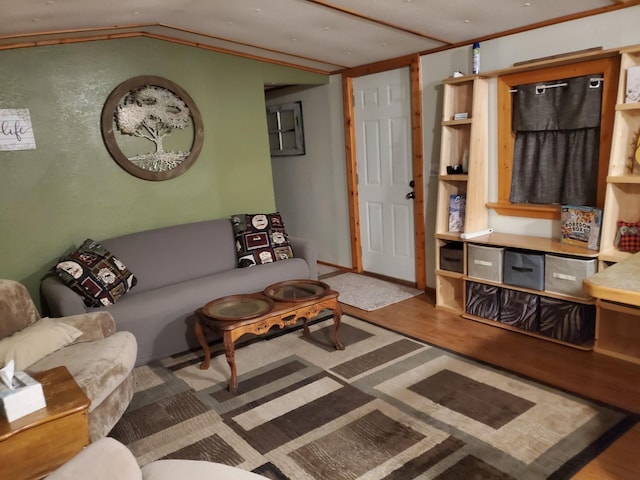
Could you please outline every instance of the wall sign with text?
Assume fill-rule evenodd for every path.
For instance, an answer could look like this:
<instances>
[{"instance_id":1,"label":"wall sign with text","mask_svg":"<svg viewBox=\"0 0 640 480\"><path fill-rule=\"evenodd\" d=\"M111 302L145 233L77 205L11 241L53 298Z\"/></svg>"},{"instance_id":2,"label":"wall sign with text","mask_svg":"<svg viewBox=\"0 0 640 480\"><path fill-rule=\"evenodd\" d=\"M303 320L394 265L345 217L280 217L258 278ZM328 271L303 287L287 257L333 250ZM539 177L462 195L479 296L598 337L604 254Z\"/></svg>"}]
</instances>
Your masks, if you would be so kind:
<instances>
[{"instance_id":1,"label":"wall sign with text","mask_svg":"<svg viewBox=\"0 0 640 480\"><path fill-rule=\"evenodd\" d=\"M29 109L0 109L0 151L7 151L36 149L35 138L30 117Z\"/></svg>"}]
</instances>

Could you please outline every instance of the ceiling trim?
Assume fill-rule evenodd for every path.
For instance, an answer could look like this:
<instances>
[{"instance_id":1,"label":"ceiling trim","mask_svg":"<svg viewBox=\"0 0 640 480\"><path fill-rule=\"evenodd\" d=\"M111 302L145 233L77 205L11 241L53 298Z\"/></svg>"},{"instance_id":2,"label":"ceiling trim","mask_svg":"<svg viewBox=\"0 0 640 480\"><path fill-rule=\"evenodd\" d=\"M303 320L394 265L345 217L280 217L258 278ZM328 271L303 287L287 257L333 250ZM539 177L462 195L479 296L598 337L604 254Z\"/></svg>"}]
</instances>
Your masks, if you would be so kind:
<instances>
[{"instance_id":1,"label":"ceiling trim","mask_svg":"<svg viewBox=\"0 0 640 480\"><path fill-rule=\"evenodd\" d=\"M361 66L346 69L340 72L343 76L358 77L382 72L399 68L411 66L414 61L417 54L416 53L407 55L377 62Z\"/></svg>"},{"instance_id":2,"label":"ceiling trim","mask_svg":"<svg viewBox=\"0 0 640 480\"><path fill-rule=\"evenodd\" d=\"M227 42L252 48L256 48L268 52L270 52L302 59L309 61L327 64L328 62L323 60L285 52L274 49L267 48L262 46L241 42L203 33L196 31L161 23L156 26L158 26L170 29L174 31L178 31L208 38ZM341 65L332 63L330 64L335 65L342 69L348 67Z\"/></svg>"},{"instance_id":3,"label":"ceiling trim","mask_svg":"<svg viewBox=\"0 0 640 480\"><path fill-rule=\"evenodd\" d=\"M327 64L327 62L249 44L229 40L163 24L138 24L122 26L67 30L14 35L0 35L0 40L20 39L25 38L44 37L40 39L0 45L0 50L67 44L106 40L140 37L151 38L236 56L297 69L326 75L341 71L348 67L341 65L336 65L337 69L333 70L328 70L310 67L287 61L272 59L267 57L183 39L174 36L148 32L144 29L157 27L177 32L181 32L252 48L313 62ZM71 36L69 35L88 33L86 36ZM118 31L120 33L98 33ZM135 31L121 32L123 30L131 30ZM54 36L56 38L43 38Z\"/></svg>"},{"instance_id":4,"label":"ceiling trim","mask_svg":"<svg viewBox=\"0 0 640 480\"><path fill-rule=\"evenodd\" d=\"M469 45L474 42L484 42L495 39L553 25L614 11L638 5L640 5L640 0L610 0L618 3L608 6L602 7L579 13L567 15L550 20L542 21L521 27L507 30L467 41L461 42L419 52L420 56L445 51L451 49Z\"/></svg>"},{"instance_id":5,"label":"ceiling trim","mask_svg":"<svg viewBox=\"0 0 640 480\"><path fill-rule=\"evenodd\" d=\"M307 0L308 2L361 19L370 22L383 26L392 28L392 29L413 35L426 39L436 41L445 45L448 46L452 45L451 42L413 30L402 27L395 24L359 13L352 10L337 6L322 0Z\"/></svg>"}]
</instances>

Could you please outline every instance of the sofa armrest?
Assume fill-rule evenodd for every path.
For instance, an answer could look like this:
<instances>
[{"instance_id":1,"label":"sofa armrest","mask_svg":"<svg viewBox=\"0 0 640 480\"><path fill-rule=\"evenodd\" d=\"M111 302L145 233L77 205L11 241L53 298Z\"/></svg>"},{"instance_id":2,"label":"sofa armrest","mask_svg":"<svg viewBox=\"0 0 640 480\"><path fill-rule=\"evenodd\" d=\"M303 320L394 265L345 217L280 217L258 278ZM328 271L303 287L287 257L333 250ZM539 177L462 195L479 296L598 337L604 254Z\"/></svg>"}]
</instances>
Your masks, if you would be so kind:
<instances>
[{"instance_id":1,"label":"sofa armrest","mask_svg":"<svg viewBox=\"0 0 640 480\"><path fill-rule=\"evenodd\" d=\"M62 317L87 313L87 308L84 303L81 296L76 293L68 287L57 278L52 276L48 276L42 280L40 288L41 294L48 310L47 314L52 317Z\"/></svg>"},{"instance_id":2,"label":"sofa armrest","mask_svg":"<svg viewBox=\"0 0 640 480\"><path fill-rule=\"evenodd\" d=\"M105 338L115 333L116 329L115 321L110 312L101 311L58 318L58 321L71 325L81 331L82 335L76 339L74 343L93 341Z\"/></svg>"},{"instance_id":3,"label":"sofa armrest","mask_svg":"<svg viewBox=\"0 0 640 480\"><path fill-rule=\"evenodd\" d=\"M318 277L317 264L318 253L316 244L313 241L299 237L288 236L295 257L302 258L307 262L309 270L309 278L316 281Z\"/></svg>"}]
</instances>

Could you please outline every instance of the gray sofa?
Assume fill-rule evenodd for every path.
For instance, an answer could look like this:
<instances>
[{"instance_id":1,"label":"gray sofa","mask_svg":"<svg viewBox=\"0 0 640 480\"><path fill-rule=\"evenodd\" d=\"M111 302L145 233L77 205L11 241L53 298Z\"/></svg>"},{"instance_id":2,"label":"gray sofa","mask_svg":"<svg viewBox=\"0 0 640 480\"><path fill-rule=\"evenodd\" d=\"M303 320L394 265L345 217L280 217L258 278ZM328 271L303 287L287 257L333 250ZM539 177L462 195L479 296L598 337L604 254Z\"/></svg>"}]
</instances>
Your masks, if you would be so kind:
<instances>
[{"instance_id":1,"label":"gray sofa","mask_svg":"<svg viewBox=\"0 0 640 480\"><path fill-rule=\"evenodd\" d=\"M118 331L129 331L135 335L138 345L137 366L199 346L193 330L195 310L213 299L229 295L261 291L269 285L277 282L295 279L317 279L317 251L313 242L289 236L295 258L244 268L237 268L237 263L233 230L229 219L218 219L167 227L135 233L100 241L102 245L113 253L137 277L137 285L113 305L95 308L86 307L81 297L54 276L48 276L40 283L44 306L52 317L66 316L101 310L108 311L114 317Z\"/></svg>"}]
</instances>

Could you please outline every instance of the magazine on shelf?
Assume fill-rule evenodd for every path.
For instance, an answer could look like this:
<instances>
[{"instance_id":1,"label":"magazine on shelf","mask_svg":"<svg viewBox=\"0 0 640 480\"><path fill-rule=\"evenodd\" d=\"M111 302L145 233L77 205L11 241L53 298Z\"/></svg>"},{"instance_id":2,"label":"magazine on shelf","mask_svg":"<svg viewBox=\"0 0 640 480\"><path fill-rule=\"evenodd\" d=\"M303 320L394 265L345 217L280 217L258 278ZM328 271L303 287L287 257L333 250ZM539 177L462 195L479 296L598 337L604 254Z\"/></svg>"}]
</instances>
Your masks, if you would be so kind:
<instances>
[{"instance_id":1,"label":"magazine on shelf","mask_svg":"<svg viewBox=\"0 0 640 480\"><path fill-rule=\"evenodd\" d=\"M449 208L449 232L463 232L464 228L466 197L464 194L450 195Z\"/></svg>"},{"instance_id":2,"label":"magazine on shelf","mask_svg":"<svg viewBox=\"0 0 640 480\"><path fill-rule=\"evenodd\" d=\"M561 208L561 243L565 243L582 246L595 250L599 250L599 245L602 216L602 210L598 208L586 206L563 205Z\"/></svg>"},{"instance_id":3,"label":"magazine on shelf","mask_svg":"<svg viewBox=\"0 0 640 480\"><path fill-rule=\"evenodd\" d=\"M626 87L625 96L625 103L640 103L640 66L634 66L627 69Z\"/></svg>"}]
</instances>

